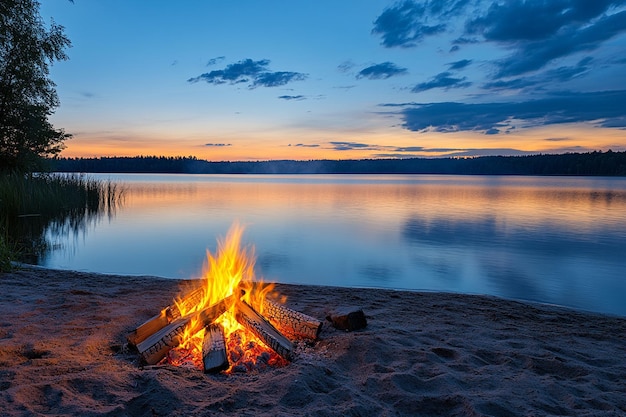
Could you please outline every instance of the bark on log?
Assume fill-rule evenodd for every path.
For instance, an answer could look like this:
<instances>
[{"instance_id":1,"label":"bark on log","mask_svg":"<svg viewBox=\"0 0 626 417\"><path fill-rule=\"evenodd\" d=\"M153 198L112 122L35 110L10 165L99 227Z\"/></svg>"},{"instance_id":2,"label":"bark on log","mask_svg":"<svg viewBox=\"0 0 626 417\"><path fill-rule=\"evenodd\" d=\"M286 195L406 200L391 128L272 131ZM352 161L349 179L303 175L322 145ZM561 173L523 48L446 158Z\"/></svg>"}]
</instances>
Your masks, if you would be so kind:
<instances>
[{"instance_id":1,"label":"bark on log","mask_svg":"<svg viewBox=\"0 0 626 417\"><path fill-rule=\"evenodd\" d=\"M142 342L150 336L162 329L175 320L181 317L181 311L175 303L163 309L163 310L159 313L138 327L127 336L127 340L130 345L135 346ZM197 288L182 297L181 303L188 309L199 303L204 295L204 288Z\"/></svg>"},{"instance_id":2,"label":"bark on log","mask_svg":"<svg viewBox=\"0 0 626 417\"><path fill-rule=\"evenodd\" d=\"M331 322L334 327L341 330L351 331L360 329L366 327L367 323L365 315L362 309L357 307L341 307L328 314L327 320Z\"/></svg>"},{"instance_id":3,"label":"bark on log","mask_svg":"<svg viewBox=\"0 0 626 417\"><path fill-rule=\"evenodd\" d=\"M238 300L235 306L235 316L238 322L245 328L257 336L261 341L278 354L285 359L291 361L293 358L293 344L275 328L271 323L266 320L248 304L243 301Z\"/></svg>"},{"instance_id":4,"label":"bark on log","mask_svg":"<svg viewBox=\"0 0 626 417\"><path fill-rule=\"evenodd\" d=\"M291 309L266 298L263 304L263 317L267 319L270 323L280 330L284 335L291 339L300 339L305 338L314 340L318 338L320 332L322 327L322 322L312 317L300 312Z\"/></svg>"},{"instance_id":5,"label":"bark on log","mask_svg":"<svg viewBox=\"0 0 626 417\"><path fill-rule=\"evenodd\" d=\"M159 362L173 348L178 346L180 342L180 338L184 332L187 326L194 322L194 328L189 330L193 333L195 333L204 327L210 324L228 309L236 299L233 294L217 303L198 312L195 312L179 318L175 320L137 345L141 360L143 364L153 365Z\"/></svg>"},{"instance_id":6,"label":"bark on log","mask_svg":"<svg viewBox=\"0 0 626 417\"><path fill-rule=\"evenodd\" d=\"M224 331L222 326L218 324L211 324L205 328L205 334L202 347L203 368L205 373L216 373L228 369L230 365L228 360L226 346Z\"/></svg>"},{"instance_id":7,"label":"bark on log","mask_svg":"<svg viewBox=\"0 0 626 417\"><path fill-rule=\"evenodd\" d=\"M160 311L160 313L148 320L137 328L127 336L127 340L130 345L136 346L151 335L168 325L171 321L170 306Z\"/></svg>"}]
</instances>

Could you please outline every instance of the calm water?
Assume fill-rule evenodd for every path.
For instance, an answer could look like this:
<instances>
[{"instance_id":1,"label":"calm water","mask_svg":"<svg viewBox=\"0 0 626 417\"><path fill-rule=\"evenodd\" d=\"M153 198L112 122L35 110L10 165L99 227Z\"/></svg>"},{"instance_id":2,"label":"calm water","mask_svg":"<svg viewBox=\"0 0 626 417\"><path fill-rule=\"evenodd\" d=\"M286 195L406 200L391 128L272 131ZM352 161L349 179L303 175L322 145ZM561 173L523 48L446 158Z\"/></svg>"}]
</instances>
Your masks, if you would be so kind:
<instances>
[{"instance_id":1,"label":"calm water","mask_svg":"<svg viewBox=\"0 0 626 417\"><path fill-rule=\"evenodd\" d=\"M531 300L626 316L626 178L455 176L335 176L93 175L123 183L127 188L125 203L113 217L105 217L78 235L50 236L57 246L41 263L49 267L108 273L153 275L177 278L199 277L207 251L216 252L216 238L224 236L235 219L246 225L244 240L257 248L257 274L272 282L443 291L488 294L509 298Z\"/></svg>"}]
</instances>

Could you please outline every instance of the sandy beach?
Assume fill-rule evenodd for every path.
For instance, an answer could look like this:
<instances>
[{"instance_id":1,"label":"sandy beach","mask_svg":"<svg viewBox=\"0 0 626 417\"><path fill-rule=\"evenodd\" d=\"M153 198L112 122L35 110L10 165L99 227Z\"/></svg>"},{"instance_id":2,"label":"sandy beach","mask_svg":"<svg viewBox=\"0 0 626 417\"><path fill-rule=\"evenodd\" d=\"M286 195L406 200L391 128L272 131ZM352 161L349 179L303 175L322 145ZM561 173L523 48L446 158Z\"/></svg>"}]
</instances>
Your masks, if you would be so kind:
<instances>
[{"instance_id":1,"label":"sandy beach","mask_svg":"<svg viewBox=\"0 0 626 417\"><path fill-rule=\"evenodd\" d=\"M276 289L287 297L287 306L322 320L330 308L347 305L361 307L367 315L368 327L354 332L339 331L325 323L318 342L301 348L290 365L253 374L206 375L197 370L168 366L140 368L137 354L126 349L126 334L170 303L179 290L181 281L148 277L133 277L25 268L0 275L0 408L2 416L201 416L228 415L251 416L405 416L626 416L626 319L574 311L557 307L511 301L483 296L286 285L278 284Z\"/></svg>"}]
</instances>

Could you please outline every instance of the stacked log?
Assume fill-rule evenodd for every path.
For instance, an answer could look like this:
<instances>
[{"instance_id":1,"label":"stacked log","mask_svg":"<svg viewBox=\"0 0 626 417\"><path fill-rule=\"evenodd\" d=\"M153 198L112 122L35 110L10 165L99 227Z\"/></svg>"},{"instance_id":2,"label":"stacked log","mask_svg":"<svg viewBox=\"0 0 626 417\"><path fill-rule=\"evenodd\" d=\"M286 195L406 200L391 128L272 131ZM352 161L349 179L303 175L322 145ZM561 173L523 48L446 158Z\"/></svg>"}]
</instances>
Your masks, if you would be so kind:
<instances>
[{"instance_id":1,"label":"stacked log","mask_svg":"<svg viewBox=\"0 0 626 417\"><path fill-rule=\"evenodd\" d=\"M177 304L173 304L163 309L160 313L151 318L137 328L127 336L127 340L131 346L136 346L154 333L162 329L175 320L181 317L181 312ZM180 304L184 306L185 310L189 310L199 303L204 295L204 288L199 288L188 293L181 299Z\"/></svg>"},{"instance_id":2,"label":"stacked log","mask_svg":"<svg viewBox=\"0 0 626 417\"><path fill-rule=\"evenodd\" d=\"M282 332L286 336L291 339L307 339L314 340L318 338L322 327L322 322L312 317L300 312L291 309L266 298L263 304L263 315L268 321Z\"/></svg>"},{"instance_id":3,"label":"stacked log","mask_svg":"<svg viewBox=\"0 0 626 417\"><path fill-rule=\"evenodd\" d=\"M194 328L189 329L192 334L197 332L214 321L227 310L235 300L234 294L198 312L195 312L179 318L153 334L137 345L137 349L140 354L141 362L150 365L154 365L164 358L171 349L179 345L181 337L188 326L192 325Z\"/></svg>"},{"instance_id":4,"label":"stacked log","mask_svg":"<svg viewBox=\"0 0 626 417\"><path fill-rule=\"evenodd\" d=\"M248 304L244 301L238 300L235 306L236 311L235 316L236 320L244 327L260 339L264 344L272 349L282 357L289 361L293 360L293 346L290 340L281 334L270 322L266 320Z\"/></svg>"},{"instance_id":5,"label":"stacked log","mask_svg":"<svg viewBox=\"0 0 626 417\"><path fill-rule=\"evenodd\" d=\"M206 327L202 348L203 369L205 373L216 373L228 369L230 365L227 355L226 345L224 331L222 326L218 324L212 324Z\"/></svg>"},{"instance_id":6,"label":"stacked log","mask_svg":"<svg viewBox=\"0 0 626 417\"><path fill-rule=\"evenodd\" d=\"M205 328L205 335L202 348L203 368L206 373L217 373L230 367L223 327L214 323L216 319L233 306L236 320L248 331L253 334L285 360L289 361L293 360L294 348L291 340L301 339L316 340L320 334L322 322L312 317L289 308L269 299L265 298L262 307L263 315L241 299L243 292L228 297L202 310L182 316L181 309L188 310L199 304L205 295L202 287L189 293L176 304L170 305L131 332L127 338L130 344L136 347L140 356L140 362L145 365L154 365L163 360L173 348L178 347L185 331L194 334ZM257 290L253 286L252 291Z\"/></svg>"}]
</instances>

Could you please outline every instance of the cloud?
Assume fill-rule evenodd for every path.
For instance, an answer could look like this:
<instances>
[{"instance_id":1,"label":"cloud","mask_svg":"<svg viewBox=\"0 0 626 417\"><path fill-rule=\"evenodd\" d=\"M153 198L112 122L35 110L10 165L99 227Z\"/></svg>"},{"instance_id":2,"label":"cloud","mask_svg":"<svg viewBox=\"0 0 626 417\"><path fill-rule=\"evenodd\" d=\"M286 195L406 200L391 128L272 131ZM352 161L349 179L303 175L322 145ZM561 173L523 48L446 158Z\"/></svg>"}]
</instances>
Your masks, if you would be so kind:
<instances>
[{"instance_id":1,"label":"cloud","mask_svg":"<svg viewBox=\"0 0 626 417\"><path fill-rule=\"evenodd\" d=\"M303 80L307 78L306 74L285 71L273 72L268 69L270 61L266 59L255 61L251 59L246 59L235 63L227 65L224 69L212 71L186 80L191 83L195 83L202 81L216 85L228 83L232 85L242 83L251 83L247 86L252 89L260 86L265 87L272 87L281 86L293 81Z\"/></svg>"},{"instance_id":2,"label":"cloud","mask_svg":"<svg viewBox=\"0 0 626 417\"><path fill-rule=\"evenodd\" d=\"M417 2L408 0L399 2L384 10L380 16L375 20L372 33L382 36L382 44L386 47L414 47L426 37L438 34L446 30L446 25L442 22L436 22L433 24L429 24L429 19L432 3L437 3L436 1L430 2Z\"/></svg>"},{"instance_id":3,"label":"cloud","mask_svg":"<svg viewBox=\"0 0 626 417\"><path fill-rule=\"evenodd\" d=\"M483 88L497 87L496 82L504 82L497 88L507 88L507 84L516 89L541 83L541 71L549 71L544 77L559 80L552 67L555 63L584 52L591 53L607 42L626 33L626 0L553 0L549 1L529 0L517 0L496 2L485 0L423 0L404 0L395 3L383 10L373 23L372 33L380 37L383 46L408 48L417 46L427 38L436 35L445 42L444 34L452 36L449 53L457 52L467 44L489 44L500 48L503 53L500 58L491 60L482 68L491 68L493 72L486 74L490 80L483 84ZM586 74L600 65L606 65L606 61L595 59L586 72L566 61L558 69L562 71L573 70L573 75L563 72L560 79L566 80ZM450 79L446 80L443 72L437 78L417 86L417 91L423 91L439 85L449 88L456 84ZM468 59L448 64L448 71L460 70L470 64ZM532 79L524 78L530 75L539 77Z\"/></svg>"},{"instance_id":4,"label":"cloud","mask_svg":"<svg viewBox=\"0 0 626 417\"><path fill-rule=\"evenodd\" d=\"M619 5L623 1L599 0L590 1L570 0L554 0L550 1L511 1L499 3L493 2L484 14L466 23L467 33L472 34L481 33L487 40L502 42L536 41L545 39L555 35L562 29L568 27L582 27L588 24L590 20L596 18L606 11L613 5Z\"/></svg>"},{"instance_id":5,"label":"cloud","mask_svg":"<svg viewBox=\"0 0 626 417\"><path fill-rule=\"evenodd\" d=\"M506 77L522 74L540 69L557 58L561 58L582 51L590 51L599 47L601 43L621 33L626 31L626 10L614 15L606 17L592 25L583 29L575 28L570 28L549 39L538 42L532 42L520 47L517 52L505 59L495 63L498 68L496 77Z\"/></svg>"},{"instance_id":6,"label":"cloud","mask_svg":"<svg viewBox=\"0 0 626 417\"><path fill-rule=\"evenodd\" d=\"M223 147L232 146L232 144L228 143L207 143L203 145L207 147Z\"/></svg>"},{"instance_id":7,"label":"cloud","mask_svg":"<svg viewBox=\"0 0 626 417\"><path fill-rule=\"evenodd\" d=\"M252 88L260 86L267 87L275 87L285 85L292 81L301 81L306 79L308 77L304 74L295 72L278 71L280 72L266 72L258 74L254 80Z\"/></svg>"},{"instance_id":8,"label":"cloud","mask_svg":"<svg viewBox=\"0 0 626 417\"><path fill-rule=\"evenodd\" d=\"M447 71L438 74L429 81L420 83L413 87L412 92L421 92L432 89L437 88L449 89L452 88L465 88L471 86L473 83L466 81L466 77L457 78L453 77L451 73Z\"/></svg>"},{"instance_id":9,"label":"cloud","mask_svg":"<svg viewBox=\"0 0 626 417\"><path fill-rule=\"evenodd\" d=\"M277 98L289 101L299 101L304 100L307 98L305 96L301 95L282 95Z\"/></svg>"},{"instance_id":10,"label":"cloud","mask_svg":"<svg viewBox=\"0 0 626 417\"><path fill-rule=\"evenodd\" d=\"M338 65L337 68L340 72L345 73L350 72L356 65L355 63L350 60L347 60Z\"/></svg>"},{"instance_id":11,"label":"cloud","mask_svg":"<svg viewBox=\"0 0 626 417\"><path fill-rule=\"evenodd\" d=\"M301 147L312 148L316 148L320 146L319 144L305 144L299 143L294 145L293 145L295 147ZM292 145L290 144L287 146L292 146Z\"/></svg>"},{"instance_id":12,"label":"cloud","mask_svg":"<svg viewBox=\"0 0 626 417\"><path fill-rule=\"evenodd\" d=\"M338 141L332 141L328 143L333 147L331 148L338 151L359 150L380 150L381 148L380 146L361 143L356 142Z\"/></svg>"},{"instance_id":13,"label":"cloud","mask_svg":"<svg viewBox=\"0 0 626 417\"><path fill-rule=\"evenodd\" d=\"M210 66L215 65L225 59L225 56L221 56L213 58L212 58L208 60L206 66Z\"/></svg>"},{"instance_id":14,"label":"cloud","mask_svg":"<svg viewBox=\"0 0 626 417\"><path fill-rule=\"evenodd\" d=\"M407 69L396 66L393 62L384 62L383 63L372 65L363 69L357 74L356 78L382 79L386 79L394 76L407 74Z\"/></svg>"},{"instance_id":15,"label":"cloud","mask_svg":"<svg viewBox=\"0 0 626 417\"><path fill-rule=\"evenodd\" d=\"M600 0L594 1L557 0L541 2L536 1L493 3L484 14L466 22L465 29L467 35L482 35L485 41L492 42L513 50L511 55L494 63L497 69L496 78L515 76L538 70L555 60L578 52L595 50L604 42L626 31L626 11L611 12L624 4L624 0Z\"/></svg>"},{"instance_id":16,"label":"cloud","mask_svg":"<svg viewBox=\"0 0 626 417\"><path fill-rule=\"evenodd\" d=\"M531 87L535 87L552 83L562 83L581 76L587 73L592 69L590 65L593 60L591 57L586 57L573 66L562 66L554 69L548 70L532 76L515 78L504 80L498 80L486 83L481 87L485 89L498 90L505 89L509 90L514 89L523 89Z\"/></svg>"},{"instance_id":17,"label":"cloud","mask_svg":"<svg viewBox=\"0 0 626 417\"><path fill-rule=\"evenodd\" d=\"M455 71L463 69L468 66L472 63L472 60L464 59L459 61L453 62L449 64L449 70L451 71Z\"/></svg>"},{"instance_id":18,"label":"cloud","mask_svg":"<svg viewBox=\"0 0 626 417\"><path fill-rule=\"evenodd\" d=\"M603 127L626 128L626 90L620 91L606 91L586 93L575 93L569 92L551 95L545 98L516 102L506 102L476 103L470 104L455 102L427 103L409 106L402 110L405 128L412 131L434 131L438 132L481 131L489 135L512 129L518 121L527 126L539 126L565 123L588 122Z\"/></svg>"}]
</instances>

